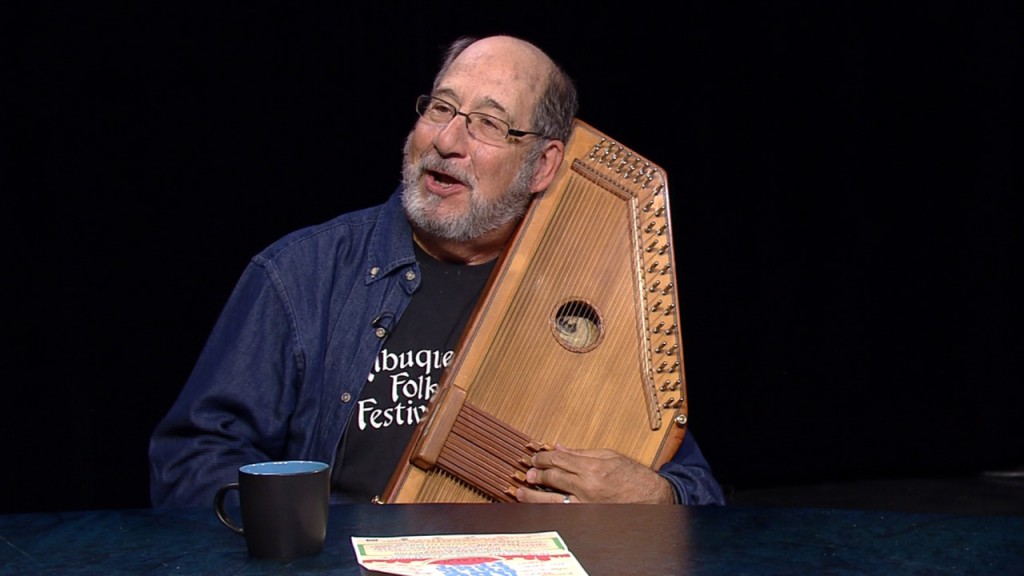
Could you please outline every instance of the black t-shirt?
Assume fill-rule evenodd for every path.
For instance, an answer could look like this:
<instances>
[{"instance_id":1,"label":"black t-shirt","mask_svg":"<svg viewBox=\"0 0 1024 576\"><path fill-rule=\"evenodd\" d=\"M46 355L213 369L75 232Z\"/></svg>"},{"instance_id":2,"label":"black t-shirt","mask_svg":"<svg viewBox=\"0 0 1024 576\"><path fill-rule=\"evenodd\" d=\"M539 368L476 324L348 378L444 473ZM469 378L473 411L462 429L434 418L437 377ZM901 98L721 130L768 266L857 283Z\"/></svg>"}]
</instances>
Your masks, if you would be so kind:
<instances>
[{"instance_id":1,"label":"black t-shirt","mask_svg":"<svg viewBox=\"0 0 1024 576\"><path fill-rule=\"evenodd\" d=\"M443 370L451 361L453 352L496 261L472 266L439 261L416 248L423 281L399 322L388 336L351 416L339 447L332 476L332 489L337 496L356 502L369 502L374 497L382 494L431 398L436 394Z\"/></svg>"}]
</instances>

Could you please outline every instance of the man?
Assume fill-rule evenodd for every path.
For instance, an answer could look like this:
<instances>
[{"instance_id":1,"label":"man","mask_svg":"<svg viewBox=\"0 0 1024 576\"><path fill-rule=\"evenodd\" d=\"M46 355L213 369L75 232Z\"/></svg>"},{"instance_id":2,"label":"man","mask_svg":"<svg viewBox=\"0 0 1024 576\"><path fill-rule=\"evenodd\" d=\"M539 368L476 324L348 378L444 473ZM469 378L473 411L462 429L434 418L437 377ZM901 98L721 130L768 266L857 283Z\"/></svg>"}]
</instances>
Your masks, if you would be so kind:
<instances>
[{"instance_id":1,"label":"man","mask_svg":"<svg viewBox=\"0 0 1024 576\"><path fill-rule=\"evenodd\" d=\"M504 35L477 40L463 39L453 44L428 96L417 99L418 120L405 143L402 185L385 204L338 217L324 224L290 234L257 255L243 273L178 400L154 432L150 448L153 505L160 506L208 506L218 486L236 479L238 466L264 460L307 459L331 462L333 500L367 502L382 492L431 396L496 260L508 242L533 195L548 188L562 159L578 104L574 84L549 57L532 44ZM687 435L674 458L657 471L609 450L555 450L536 454L526 480L537 488L517 491L521 502L576 502L723 503L722 493L691 434Z\"/></svg>"}]
</instances>

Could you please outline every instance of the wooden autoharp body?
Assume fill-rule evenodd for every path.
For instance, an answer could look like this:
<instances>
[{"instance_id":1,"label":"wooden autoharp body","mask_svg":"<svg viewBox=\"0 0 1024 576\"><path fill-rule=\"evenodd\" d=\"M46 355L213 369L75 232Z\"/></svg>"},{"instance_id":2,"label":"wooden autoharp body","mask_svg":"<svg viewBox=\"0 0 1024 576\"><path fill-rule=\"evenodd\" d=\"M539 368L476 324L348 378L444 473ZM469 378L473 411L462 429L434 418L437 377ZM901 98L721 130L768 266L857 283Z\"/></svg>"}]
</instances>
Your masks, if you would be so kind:
<instances>
[{"instance_id":1,"label":"wooden autoharp body","mask_svg":"<svg viewBox=\"0 0 1024 576\"><path fill-rule=\"evenodd\" d=\"M553 185L535 198L515 236L501 258L433 398L381 500L385 503L469 502L513 502L516 486L524 485L529 456L556 443L572 448L610 448L655 468L671 458L686 432L687 402L666 174L660 167L582 122L577 120Z\"/></svg>"}]
</instances>

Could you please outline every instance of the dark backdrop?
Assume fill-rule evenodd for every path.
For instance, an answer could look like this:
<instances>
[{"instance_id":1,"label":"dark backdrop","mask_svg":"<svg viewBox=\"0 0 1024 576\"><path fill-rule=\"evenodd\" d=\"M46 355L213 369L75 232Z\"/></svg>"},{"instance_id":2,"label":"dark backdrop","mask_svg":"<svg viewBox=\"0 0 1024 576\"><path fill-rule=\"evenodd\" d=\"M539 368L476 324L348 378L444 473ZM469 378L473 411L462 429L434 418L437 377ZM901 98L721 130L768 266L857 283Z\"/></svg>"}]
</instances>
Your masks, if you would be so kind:
<instances>
[{"instance_id":1,"label":"dark backdrop","mask_svg":"<svg viewBox=\"0 0 1024 576\"><path fill-rule=\"evenodd\" d=\"M177 394L233 284L252 254L290 230L383 200L398 182L401 143L415 119L413 98L428 90L443 44L464 33L512 32L540 43L577 79L583 101L579 117L660 164L669 173L692 427L721 481L729 489L871 477L964 475L1024 465L1021 312L1022 147L1021 13L1016 2L928 2L875 9L848 2L777 2L742 8L719 2L682 2L661 10L635 2L602 9L585 3L389 5L385 2L32 3L5 16L3 177L4 250L3 467L0 511L147 506L147 436Z\"/></svg>"}]
</instances>

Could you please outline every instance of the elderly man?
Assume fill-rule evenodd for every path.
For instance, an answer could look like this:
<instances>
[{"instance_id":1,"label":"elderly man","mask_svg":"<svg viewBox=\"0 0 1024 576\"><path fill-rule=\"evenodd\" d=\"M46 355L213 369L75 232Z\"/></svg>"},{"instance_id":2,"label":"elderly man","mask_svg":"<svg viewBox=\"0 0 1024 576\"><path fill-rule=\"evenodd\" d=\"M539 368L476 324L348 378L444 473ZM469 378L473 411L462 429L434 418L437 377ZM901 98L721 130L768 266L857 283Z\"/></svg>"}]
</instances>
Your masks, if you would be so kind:
<instances>
[{"instance_id":1,"label":"elderly man","mask_svg":"<svg viewBox=\"0 0 1024 576\"><path fill-rule=\"evenodd\" d=\"M157 506L209 505L218 486L236 480L239 465L266 460L307 459L331 462L334 501L368 502L383 491L431 397L497 259L512 236L533 195L548 188L562 160L578 104L573 81L535 45L509 36L457 40L449 49L430 93L417 99L419 118L405 142L402 184L384 204L337 217L325 223L287 235L253 258L229 299L182 393L153 435L150 446L152 503ZM722 493L691 434L687 434L673 459L656 471L613 451L557 449L536 454L526 480L536 489L522 488L515 495L520 502L624 502L722 504ZM390 384L400 378L428 383L417 395L400 396ZM402 363L401 358L433 358L431 362Z\"/></svg>"}]
</instances>

